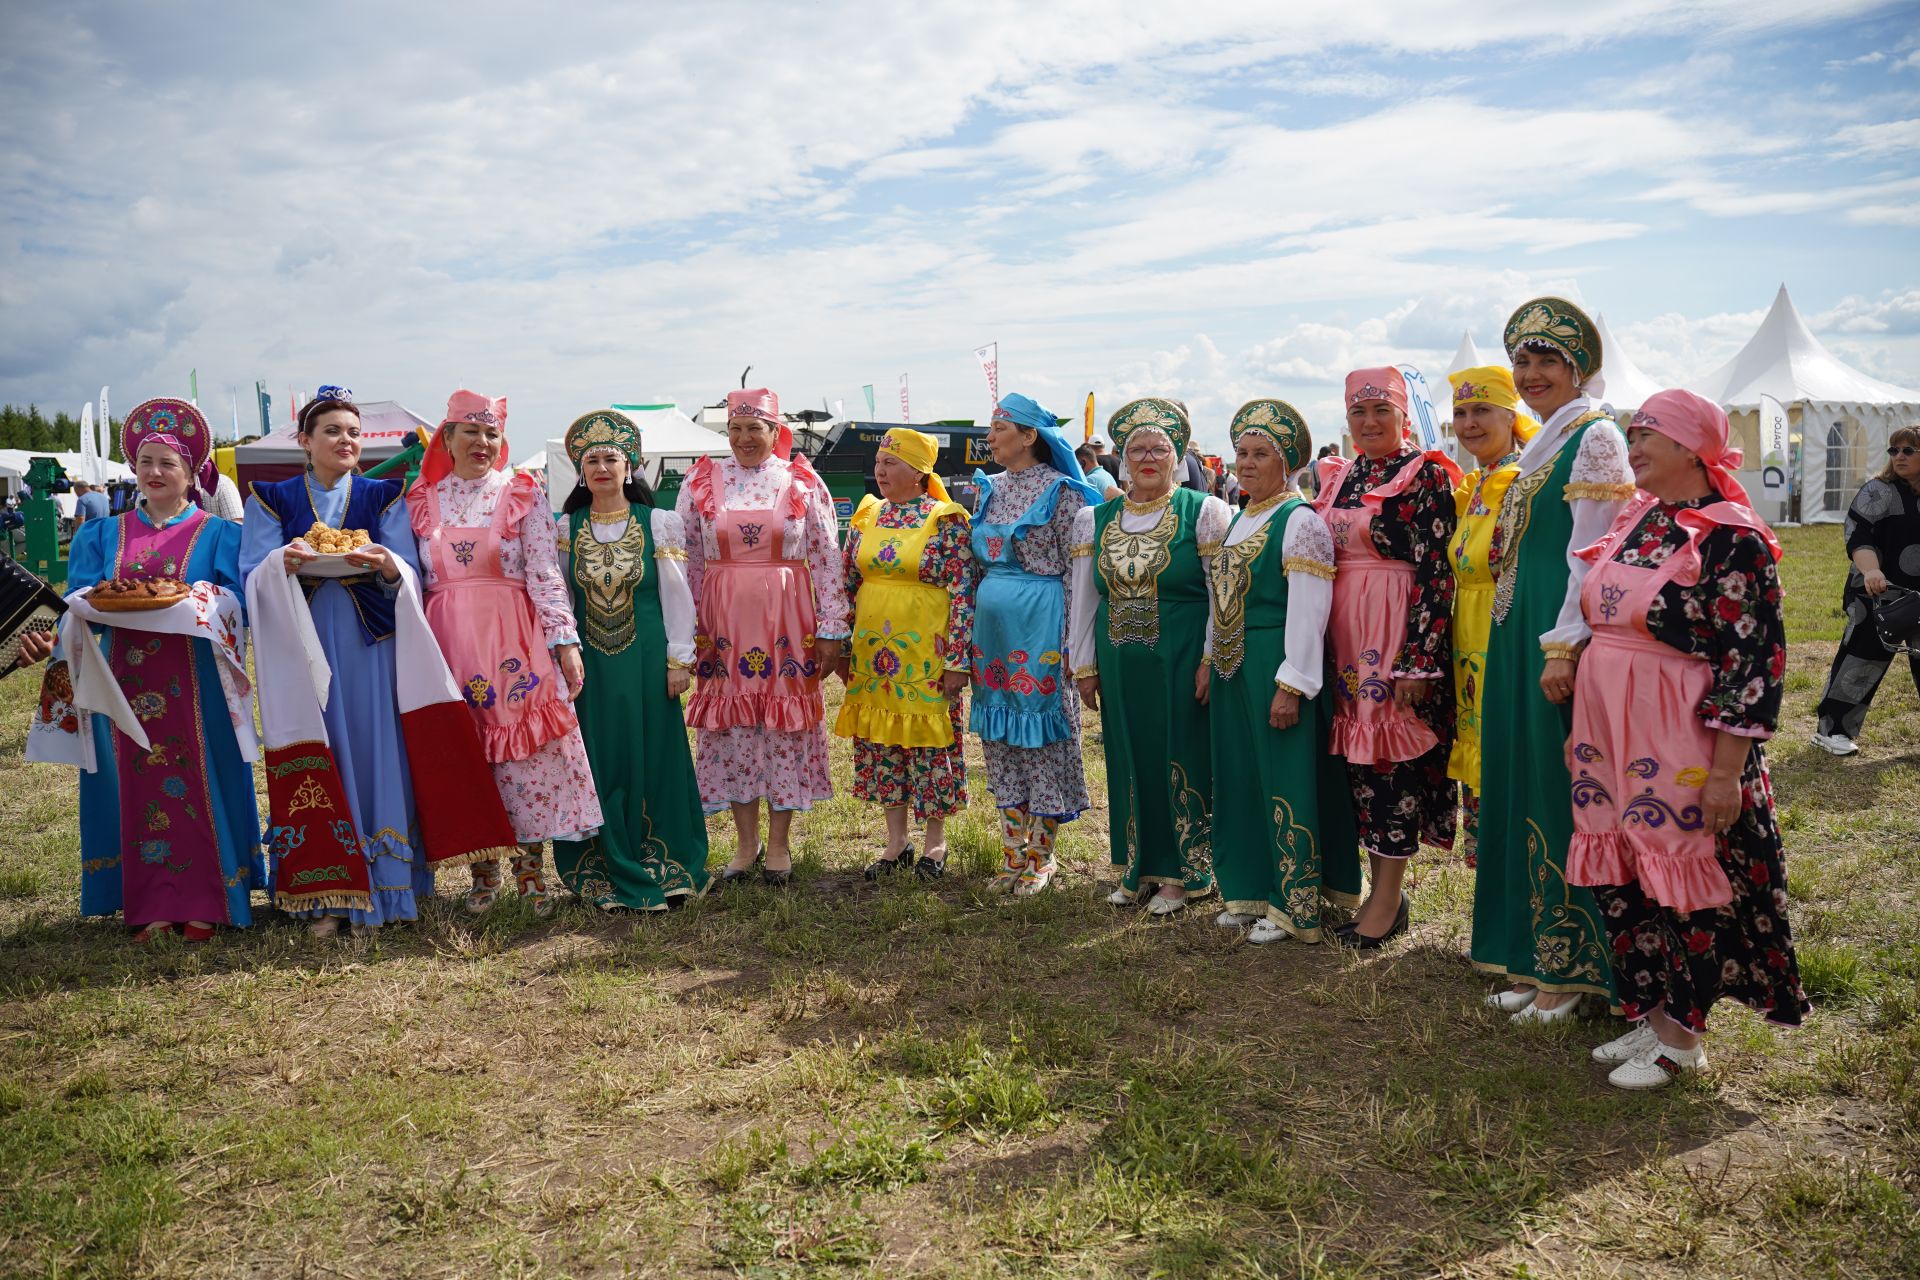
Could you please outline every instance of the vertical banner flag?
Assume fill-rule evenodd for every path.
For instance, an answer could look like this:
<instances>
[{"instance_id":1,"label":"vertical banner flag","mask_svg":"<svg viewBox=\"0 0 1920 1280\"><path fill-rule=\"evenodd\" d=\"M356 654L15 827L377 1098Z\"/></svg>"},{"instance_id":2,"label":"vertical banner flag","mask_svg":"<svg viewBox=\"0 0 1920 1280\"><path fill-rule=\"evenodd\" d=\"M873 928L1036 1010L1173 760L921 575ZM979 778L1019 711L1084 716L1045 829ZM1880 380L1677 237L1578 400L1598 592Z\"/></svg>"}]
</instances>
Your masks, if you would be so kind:
<instances>
[{"instance_id":1,"label":"vertical banner flag","mask_svg":"<svg viewBox=\"0 0 1920 1280\"><path fill-rule=\"evenodd\" d=\"M79 478L91 485L102 483L103 474L97 454L98 440L94 426L92 402L83 404L79 427L79 439L81 460Z\"/></svg>"},{"instance_id":2,"label":"vertical banner flag","mask_svg":"<svg viewBox=\"0 0 1920 1280\"><path fill-rule=\"evenodd\" d=\"M1084 416L1084 429L1083 442L1091 440L1094 432L1095 416L1095 396L1094 392L1089 392L1086 401Z\"/></svg>"},{"instance_id":3,"label":"vertical banner flag","mask_svg":"<svg viewBox=\"0 0 1920 1280\"><path fill-rule=\"evenodd\" d=\"M877 414L874 388L873 384L866 384L863 389L869 416L869 421L875 420Z\"/></svg>"},{"instance_id":4,"label":"vertical banner flag","mask_svg":"<svg viewBox=\"0 0 1920 1280\"><path fill-rule=\"evenodd\" d=\"M1759 427L1759 465L1762 473L1763 491L1767 497L1784 501L1788 496L1788 420L1786 408L1772 396L1760 395L1758 403Z\"/></svg>"},{"instance_id":5,"label":"vertical banner flag","mask_svg":"<svg viewBox=\"0 0 1920 1280\"><path fill-rule=\"evenodd\" d=\"M909 407L909 389L908 376L905 372L899 376L899 395L901 420L903 424L911 422Z\"/></svg>"},{"instance_id":6,"label":"vertical banner flag","mask_svg":"<svg viewBox=\"0 0 1920 1280\"><path fill-rule=\"evenodd\" d=\"M264 382L257 380L255 386L258 403L262 436L271 434L271 399L270 394L265 387Z\"/></svg>"},{"instance_id":7,"label":"vertical banner flag","mask_svg":"<svg viewBox=\"0 0 1920 1280\"><path fill-rule=\"evenodd\" d=\"M99 434L96 447L101 457L111 459L111 449L118 446L116 434L112 429L108 403L108 387L103 385L99 394L99 412L95 427Z\"/></svg>"},{"instance_id":8,"label":"vertical banner flag","mask_svg":"<svg viewBox=\"0 0 1920 1280\"><path fill-rule=\"evenodd\" d=\"M1409 394L1409 413L1411 424L1419 437L1424 450L1440 449L1443 443L1440 414L1428 383L1417 368L1404 364L1396 366L1403 375Z\"/></svg>"},{"instance_id":9,"label":"vertical banner flag","mask_svg":"<svg viewBox=\"0 0 1920 1280\"><path fill-rule=\"evenodd\" d=\"M197 407L198 394L197 381L197 368L190 371L190 392L189 401Z\"/></svg>"},{"instance_id":10,"label":"vertical banner flag","mask_svg":"<svg viewBox=\"0 0 1920 1280\"><path fill-rule=\"evenodd\" d=\"M832 412L835 420L844 419L844 399L835 399L832 405Z\"/></svg>"},{"instance_id":11,"label":"vertical banner flag","mask_svg":"<svg viewBox=\"0 0 1920 1280\"><path fill-rule=\"evenodd\" d=\"M237 388L230 387L230 398L232 413L232 423L233 439L236 445L241 434L238 420L237 399Z\"/></svg>"},{"instance_id":12,"label":"vertical banner flag","mask_svg":"<svg viewBox=\"0 0 1920 1280\"><path fill-rule=\"evenodd\" d=\"M999 398L997 341L976 349L974 353L982 368L988 382L990 397L989 416L998 403Z\"/></svg>"}]
</instances>

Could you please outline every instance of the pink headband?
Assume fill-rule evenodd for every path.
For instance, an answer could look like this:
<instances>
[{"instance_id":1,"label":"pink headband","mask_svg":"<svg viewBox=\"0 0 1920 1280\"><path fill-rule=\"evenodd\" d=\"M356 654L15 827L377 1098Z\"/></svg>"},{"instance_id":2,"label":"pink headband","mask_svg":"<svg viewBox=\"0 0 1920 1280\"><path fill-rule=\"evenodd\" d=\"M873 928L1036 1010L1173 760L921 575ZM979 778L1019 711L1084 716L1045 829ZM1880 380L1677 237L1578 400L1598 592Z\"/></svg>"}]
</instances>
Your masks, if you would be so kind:
<instances>
[{"instance_id":1,"label":"pink headband","mask_svg":"<svg viewBox=\"0 0 1920 1280\"><path fill-rule=\"evenodd\" d=\"M1395 406L1405 417L1409 410L1409 399L1404 377L1396 367L1357 369L1347 375L1345 386L1346 405L1349 409L1357 404L1368 401L1385 401Z\"/></svg>"},{"instance_id":2,"label":"pink headband","mask_svg":"<svg viewBox=\"0 0 1920 1280\"><path fill-rule=\"evenodd\" d=\"M775 454L784 459L790 457L792 434L791 428L781 415L777 395L767 388L733 390L727 393L726 404L729 419L740 417L755 418L770 423L778 430L778 439L774 449Z\"/></svg>"},{"instance_id":3,"label":"pink headband","mask_svg":"<svg viewBox=\"0 0 1920 1280\"><path fill-rule=\"evenodd\" d=\"M461 422L498 426L504 431L507 421L507 397L489 398L462 388L450 397L441 424Z\"/></svg>"}]
</instances>

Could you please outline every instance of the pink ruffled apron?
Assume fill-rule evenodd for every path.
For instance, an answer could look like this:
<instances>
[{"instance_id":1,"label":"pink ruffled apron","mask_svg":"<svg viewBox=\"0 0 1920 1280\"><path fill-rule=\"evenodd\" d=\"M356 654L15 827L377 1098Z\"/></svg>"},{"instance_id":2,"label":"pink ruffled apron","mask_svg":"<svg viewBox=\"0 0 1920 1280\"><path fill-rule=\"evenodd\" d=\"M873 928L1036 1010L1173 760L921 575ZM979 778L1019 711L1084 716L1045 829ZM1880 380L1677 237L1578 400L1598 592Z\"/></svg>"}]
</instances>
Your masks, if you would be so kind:
<instances>
[{"instance_id":1,"label":"pink ruffled apron","mask_svg":"<svg viewBox=\"0 0 1920 1280\"><path fill-rule=\"evenodd\" d=\"M501 543L515 504L508 493L500 494L491 523L482 527L444 528L436 488L426 488L431 563L436 577L424 603L424 613L478 726L489 763L529 759L541 746L574 730L577 724L563 678L555 668L523 579L509 576L502 570Z\"/></svg>"},{"instance_id":2,"label":"pink ruffled apron","mask_svg":"<svg viewBox=\"0 0 1920 1280\"><path fill-rule=\"evenodd\" d=\"M823 724L824 707L811 647L815 639L814 591L808 563L783 559L785 518L796 502L792 475L770 509L717 511L712 520L720 555L705 564L697 613L702 640L697 667L700 686L687 705L687 724L703 729L762 728L787 733L809 730Z\"/></svg>"},{"instance_id":3,"label":"pink ruffled apron","mask_svg":"<svg viewBox=\"0 0 1920 1280\"><path fill-rule=\"evenodd\" d=\"M1712 763L1716 734L1695 711L1712 687L1711 664L1658 641L1646 628L1647 611L1663 587L1686 571L1696 579L1700 562L1689 546L1678 549L1655 569L1617 564L1612 555L1651 504L1644 499L1629 506L1599 547L1581 554L1595 562L1582 587L1582 608L1594 635L1577 666L1572 732L1565 750L1572 782L1574 829L1567 862L1567 882L1579 885L1622 885L1638 881L1647 894L1665 906L1686 913L1731 902L1731 887L1716 856L1714 834L1706 828L1699 800Z\"/></svg>"},{"instance_id":4,"label":"pink ruffled apron","mask_svg":"<svg viewBox=\"0 0 1920 1280\"><path fill-rule=\"evenodd\" d=\"M1329 750L1356 765L1385 764L1414 760L1439 744L1437 734L1410 709L1395 704L1392 662L1406 640L1407 617L1414 591L1414 565L1380 555L1371 536L1371 524L1381 502L1410 485L1427 458L1416 453L1390 481L1366 495L1361 507L1345 508L1332 505L1351 463L1321 481L1325 505L1315 504L1328 524L1335 543L1336 573L1328 635L1336 669L1333 686L1336 695Z\"/></svg>"}]
</instances>

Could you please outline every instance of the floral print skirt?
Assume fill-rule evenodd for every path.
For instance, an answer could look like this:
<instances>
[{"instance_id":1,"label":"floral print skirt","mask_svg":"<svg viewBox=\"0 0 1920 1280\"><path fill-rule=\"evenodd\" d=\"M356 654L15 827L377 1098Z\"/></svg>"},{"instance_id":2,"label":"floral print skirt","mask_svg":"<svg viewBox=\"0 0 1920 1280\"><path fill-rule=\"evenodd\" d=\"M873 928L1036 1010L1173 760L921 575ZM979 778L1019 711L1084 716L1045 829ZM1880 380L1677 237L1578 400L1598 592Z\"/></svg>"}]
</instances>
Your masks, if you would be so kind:
<instances>
[{"instance_id":1,"label":"floral print skirt","mask_svg":"<svg viewBox=\"0 0 1920 1280\"><path fill-rule=\"evenodd\" d=\"M764 798L772 809L804 811L833 794L829 773L827 741L822 723L809 728L790 732L750 726L699 730L695 755L695 772L704 812L712 814L726 810L730 805L756 802Z\"/></svg>"},{"instance_id":2,"label":"floral print skirt","mask_svg":"<svg viewBox=\"0 0 1920 1280\"><path fill-rule=\"evenodd\" d=\"M581 734L577 727L539 747L529 758L492 763L490 769L519 844L533 844L556 838L582 839L602 826L604 819Z\"/></svg>"},{"instance_id":3,"label":"floral print skirt","mask_svg":"<svg viewBox=\"0 0 1920 1280\"><path fill-rule=\"evenodd\" d=\"M1609 939L1616 990L1625 1016L1638 1020L1658 1008L1691 1031L1704 1032L1712 1005L1723 998L1741 1001L1778 1025L1798 1026L1811 1007L1802 992L1788 921L1784 856L1763 749L1755 746L1742 777L1742 814L1731 830L1716 839L1716 855L1733 889L1733 899L1724 906L1683 913L1663 906L1643 892L1639 884L1592 887Z\"/></svg>"},{"instance_id":4,"label":"floral print skirt","mask_svg":"<svg viewBox=\"0 0 1920 1280\"><path fill-rule=\"evenodd\" d=\"M953 731L951 744L943 747L905 747L875 742L858 736L854 740L853 792L856 797L888 807L911 806L915 821L952 817L967 807L966 769L962 745L962 697L948 699L948 711Z\"/></svg>"},{"instance_id":5,"label":"floral print skirt","mask_svg":"<svg viewBox=\"0 0 1920 1280\"><path fill-rule=\"evenodd\" d=\"M1457 785L1446 775L1450 745L1445 740L1413 760L1378 764L1346 764L1360 843L1368 854L1392 858L1412 858L1422 840L1441 849L1453 849L1457 818Z\"/></svg>"}]
</instances>

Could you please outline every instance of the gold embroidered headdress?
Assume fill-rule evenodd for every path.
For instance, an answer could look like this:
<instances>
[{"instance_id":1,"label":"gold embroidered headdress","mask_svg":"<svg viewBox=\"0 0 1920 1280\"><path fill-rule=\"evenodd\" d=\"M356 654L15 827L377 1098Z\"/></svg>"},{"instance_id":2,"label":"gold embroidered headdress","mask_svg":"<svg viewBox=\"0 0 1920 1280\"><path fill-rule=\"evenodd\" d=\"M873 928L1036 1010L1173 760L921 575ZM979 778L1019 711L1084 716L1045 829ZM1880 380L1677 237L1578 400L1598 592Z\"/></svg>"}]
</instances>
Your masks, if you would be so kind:
<instances>
[{"instance_id":1,"label":"gold embroidered headdress","mask_svg":"<svg viewBox=\"0 0 1920 1280\"><path fill-rule=\"evenodd\" d=\"M1109 418L1108 427L1114 438L1115 448L1124 458L1128 438L1136 432L1146 428L1165 434L1174 449L1176 460L1184 456L1191 436L1191 428L1185 408L1176 401L1155 397L1136 399L1124 405Z\"/></svg>"},{"instance_id":2,"label":"gold embroidered headdress","mask_svg":"<svg viewBox=\"0 0 1920 1280\"><path fill-rule=\"evenodd\" d=\"M1541 297L1525 303L1513 313L1504 330L1504 346L1509 359L1522 347L1550 350L1565 358L1575 371L1577 383L1583 385L1601 371L1603 354L1598 328L1581 309L1569 301L1555 297Z\"/></svg>"},{"instance_id":3,"label":"gold embroidered headdress","mask_svg":"<svg viewBox=\"0 0 1920 1280\"><path fill-rule=\"evenodd\" d=\"M641 459L641 433L637 424L620 412L608 408L591 412L577 419L566 431L564 443L569 458L577 471L587 450L597 447L613 447L623 453L631 466L638 466Z\"/></svg>"},{"instance_id":4,"label":"gold embroidered headdress","mask_svg":"<svg viewBox=\"0 0 1920 1280\"><path fill-rule=\"evenodd\" d=\"M1311 459L1312 445L1310 431L1298 410L1285 401L1263 397L1249 402L1236 411L1229 426L1229 439L1236 443L1248 431L1257 432L1271 441L1286 461L1289 475L1305 467Z\"/></svg>"}]
</instances>

